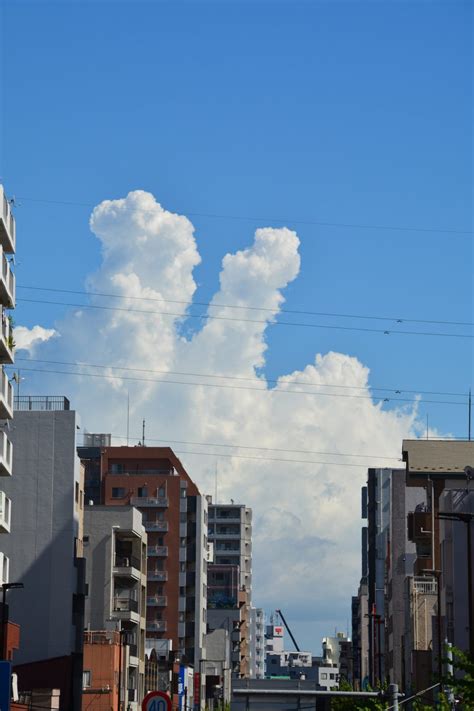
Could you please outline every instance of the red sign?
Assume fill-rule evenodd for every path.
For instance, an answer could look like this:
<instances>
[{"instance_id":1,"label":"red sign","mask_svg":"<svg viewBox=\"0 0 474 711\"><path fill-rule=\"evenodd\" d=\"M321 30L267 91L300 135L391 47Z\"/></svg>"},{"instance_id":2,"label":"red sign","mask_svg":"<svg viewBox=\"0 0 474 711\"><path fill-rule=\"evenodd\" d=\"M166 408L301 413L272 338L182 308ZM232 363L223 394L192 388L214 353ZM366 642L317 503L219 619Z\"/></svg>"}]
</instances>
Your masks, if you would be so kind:
<instances>
[{"instance_id":1,"label":"red sign","mask_svg":"<svg viewBox=\"0 0 474 711\"><path fill-rule=\"evenodd\" d=\"M195 708L200 708L200 704L201 680L201 675L199 672L195 672L194 675L194 704Z\"/></svg>"},{"instance_id":2,"label":"red sign","mask_svg":"<svg viewBox=\"0 0 474 711\"><path fill-rule=\"evenodd\" d=\"M282 635L283 633L283 628L281 627L274 627L274 634L277 635Z\"/></svg>"},{"instance_id":3,"label":"red sign","mask_svg":"<svg viewBox=\"0 0 474 711\"><path fill-rule=\"evenodd\" d=\"M142 711L172 711L172 704L170 698L166 692L158 691L152 691L146 695L142 703Z\"/></svg>"}]
</instances>

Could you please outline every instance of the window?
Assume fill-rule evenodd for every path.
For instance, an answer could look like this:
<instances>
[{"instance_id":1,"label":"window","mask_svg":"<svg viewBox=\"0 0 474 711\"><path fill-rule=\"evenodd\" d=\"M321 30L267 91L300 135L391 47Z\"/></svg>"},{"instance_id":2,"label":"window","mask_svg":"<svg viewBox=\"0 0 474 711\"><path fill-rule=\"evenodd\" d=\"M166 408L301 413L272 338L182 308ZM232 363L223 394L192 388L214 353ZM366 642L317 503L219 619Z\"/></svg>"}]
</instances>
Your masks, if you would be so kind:
<instances>
[{"instance_id":1,"label":"window","mask_svg":"<svg viewBox=\"0 0 474 711\"><path fill-rule=\"evenodd\" d=\"M166 490L164 486L160 486L158 489L158 497L165 497L166 495Z\"/></svg>"},{"instance_id":2,"label":"window","mask_svg":"<svg viewBox=\"0 0 474 711\"><path fill-rule=\"evenodd\" d=\"M327 680L327 673L322 672L321 675L321 679Z\"/></svg>"},{"instance_id":3,"label":"window","mask_svg":"<svg viewBox=\"0 0 474 711\"><path fill-rule=\"evenodd\" d=\"M79 484L77 481L75 484L75 499L76 503L79 503Z\"/></svg>"},{"instance_id":4,"label":"window","mask_svg":"<svg viewBox=\"0 0 474 711\"><path fill-rule=\"evenodd\" d=\"M164 545L164 540L163 536L159 536L157 540L157 545L162 546Z\"/></svg>"},{"instance_id":5,"label":"window","mask_svg":"<svg viewBox=\"0 0 474 711\"><path fill-rule=\"evenodd\" d=\"M330 679L335 679L336 675L334 673L330 673Z\"/></svg>"},{"instance_id":6,"label":"window","mask_svg":"<svg viewBox=\"0 0 474 711\"><path fill-rule=\"evenodd\" d=\"M147 497L148 495L147 487L145 486L143 487L138 487L138 497Z\"/></svg>"},{"instance_id":7,"label":"window","mask_svg":"<svg viewBox=\"0 0 474 711\"><path fill-rule=\"evenodd\" d=\"M161 521L165 520L164 519L164 513L163 511L159 511L156 516L156 520Z\"/></svg>"},{"instance_id":8,"label":"window","mask_svg":"<svg viewBox=\"0 0 474 711\"><path fill-rule=\"evenodd\" d=\"M84 535L83 538L83 544L88 544L89 542L89 535Z\"/></svg>"},{"instance_id":9,"label":"window","mask_svg":"<svg viewBox=\"0 0 474 711\"><path fill-rule=\"evenodd\" d=\"M83 688L89 688L91 685L91 671L89 670L84 670L83 673Z\"/></svg>"},{"instance_id":10,"label":"window","mask_svg":"<svg viewBox=\"0 0 474 711\"><path fill-rule=\"evenodd\" d=\"M121 498L125 497L126 492L124 487L113 487L112 490L112 498Z\"/></svg>"},{"instance_id":11,"label":"window","mask_svg":"<svg viewBox=\"0 0 474 711\"><path fill-rule=\"evenodd\" d=\"M114 474L119 474L123 472L123 464L115 463L111 465L111 473Z\"/></svg>"}]
</instances>

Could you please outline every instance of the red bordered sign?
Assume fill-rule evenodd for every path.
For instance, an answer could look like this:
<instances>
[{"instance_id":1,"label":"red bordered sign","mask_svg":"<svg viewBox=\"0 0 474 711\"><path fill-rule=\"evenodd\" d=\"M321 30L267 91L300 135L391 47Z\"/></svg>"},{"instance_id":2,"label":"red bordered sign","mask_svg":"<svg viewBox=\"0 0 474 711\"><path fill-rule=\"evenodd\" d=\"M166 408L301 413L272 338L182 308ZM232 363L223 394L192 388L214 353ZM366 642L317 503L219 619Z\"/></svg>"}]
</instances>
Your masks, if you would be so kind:
<instances>
[{"instance_id":1,"label":"red bordered sign","mask_svg":"<svg viewBox=\"0 0 474 711\"><path fill-rule=\"evenodd\" d=\"M146 695L142 703L142 711L172 711L172 705L170 697L166 693L161 691L152 691Z\"/></svg>"}]
</instances>

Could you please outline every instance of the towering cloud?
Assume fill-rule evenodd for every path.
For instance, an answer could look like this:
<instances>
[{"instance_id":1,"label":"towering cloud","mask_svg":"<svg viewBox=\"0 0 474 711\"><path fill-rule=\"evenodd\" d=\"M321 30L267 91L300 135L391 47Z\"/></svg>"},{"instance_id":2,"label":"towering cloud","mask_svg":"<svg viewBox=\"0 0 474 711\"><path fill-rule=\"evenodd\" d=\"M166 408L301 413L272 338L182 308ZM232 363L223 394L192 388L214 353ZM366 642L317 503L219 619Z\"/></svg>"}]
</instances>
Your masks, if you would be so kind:
<instances>
[{"instance_id":1,"label":"towering cloud","mask_svg":"<svg viewBox=\"0 0 474 711\"><path fill-rule=\"evenodd\" d=\"M350 355L331 352L317 355L303 370L282 375L275 386L261 375L267 347L265 333L282 308L284 288L299 275L299 237L290 229L259 228L249 248L223 256L219 289L198 329L195 320L189 337L183 329L196 288L192 272L200 260L191 222L185 217L165 211L148 192L137 191L120 200L102 202L92 213L90 226L102 244L102 267L86 279L89 291L121 295L122 299L94 295L89 303L109 309L76 309L55 326L60 337L39 344L35 353L45 359L102 365L106 368L75 368L99 377L38 376L38 390L68 393L88 430L125 435L127 397L130 393L132 435L140 436L139 422L146 417L148 444L172 443L203 492L214 492L217 472L218 499L241 501L254 508L254 599L259 605L285 607L294 619L304 620L307 634L300 643L317 649L318 635L346 622L351 596L360 576L360 490L368 466L397 464L392 460L337 456L343 454L398 456L402 438L416 430L416 409L386 410L369 396L369 368ZM340 385L356 387L359 398L329 397L347 392ZM261 310L236 308L257 305Z\"/></svg>"}]
</instances>

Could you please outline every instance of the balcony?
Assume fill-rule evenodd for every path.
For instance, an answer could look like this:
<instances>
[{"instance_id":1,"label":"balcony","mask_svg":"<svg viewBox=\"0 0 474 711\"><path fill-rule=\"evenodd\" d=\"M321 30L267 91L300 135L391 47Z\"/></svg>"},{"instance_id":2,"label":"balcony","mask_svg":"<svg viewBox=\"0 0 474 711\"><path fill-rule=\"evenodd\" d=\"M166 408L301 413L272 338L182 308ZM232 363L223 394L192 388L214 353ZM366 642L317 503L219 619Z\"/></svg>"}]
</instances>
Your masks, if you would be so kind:
<instances>
[{"instance_id":1,"label":"balcony","mask_svg":"<svg viewBox=\"0 0 474 711\"><path fill-rule=\"evenodd\" d=\"M11 476L12 472L12 443L8 438L5 431L0 431L0 476Z\"/></svg>"},{"instance_id":2,"label":"balcony","mask_svg":"<svg viewBox=\"0 0 474 711\"><path fill-rule=\"evenodd\" d=\"M168 547L166 546L148 546L147 549L147 556L165 557L168 556Z\"/></svg>"},{"instance_id":3,"label":"balcony","mask_svg":"<svg viewBox=\"0 0 474 711\"><path fill-rule=\"evenodd\" d=\"M113 601L113 612L133 612L138 613L139 607L138 601L134 599L125 597L116 597Z\"/></svg>"},{"instance_id":4,"label":"balcony","mask_svg":"<svg viewBox=\"0 0 474 711\"><path fill-rule=\"evenodd\" d=\"M139 579L141 575L141 568L140 559L134 556L130 556L116 555L115 557L114 574L124 577L131 577L134 579Z\"/></svg>"},{"instance_id":5,"label":"balcony","mask_svg":"<svg viewBox=\"0 0 474 711\"><path fill-rule=\"evenodd\" d=\"M408 526L408 539L413 542L425 542L430 540L432 535L432 516L431 512L425 511L416 511L408 514L407 520Z\"/></svg>"},{"instance_id":6,"label":"balcony","mask_svg":"<svg viewBox=\"0 0 474 711\"><path fill-rule=\"evenodd\" d=\"M4 553L0 552L0 585L9 582L9 558Z\"/></svg>"},{"instance_id":7,"label":"balcony","mask_svg":"<svg viewBox=\"0 0 474 711\"><path fill-rule=\"evenodd\" d=\"M151 531L168 532L168 521L152 520L154 521L144 520L145 531Z\"/></svg>"},{"instance_id":8,"label":"balcony","mask_svg":"<svg viewBox=\"0 0 474 711\"><path fill-rule=\"evenodd\" d=\"M163 620L147 620L146 625L146 630L148 631L161 632L165 632L167 629L167 622Z\"/></svg>"},{"instance_id":9,"label":"balcony","mask_svg":"<svg viewBox=\"0 0 474 711\"><path fill-rule=\"evenodd\" d=\"M131 505L139 508L144 507L161 507L165 508L169 506L169 501L167 497L137 497L133 496L130 500Z\"/></svg>"},{"instance_id":10,"label":"balcony","mask_svg":"<svg viewBox=\"0 0 474 711\"><path fill-rule=\"evenodd\" d=\"M5 252L11 254L15 252L16 232L15 220L9 203L6 197L3 186L0 184L0 200L1 204L0 215L0 244L4 251Z\"/></svg>"},{"instance_id":11,"label":"balcony","mask_svg":"<svg viewBox=\"0 0 474 711\"><path fill-rule=\"evenodd\" d=\"M10 533L11 511L11 501L6 495L3 491L0 491L0 533Z\"/></svg>"},{"instance_id":12,"label":"balcony","mask_svg":"<svg viewBox=\"0 0 474 711\"><path fill-rule=\"evenodd\" d=\"M164 582L168 580L168 573L167 571L163 571L155 570L148 569L147 574L147 579L151 581L153 581Z\"/></svg>"},{"instance_id":13,"label":"balcony","mask_svg":"<svg viewBox=\"0 0 474 711\"><path fill-rule=\"evenodd\" d=\"M0 371L0 419L11 419L13 416L13 387L7 375L2 367Z\"/></svg>"},{"instance_id":14,"label":"balcony","mask_svg":"<svg viewBox=\"0 0 474 711\"><path fill-rule=\"evenodd\" d=\"M3 310L2 317L2 325L0 335L0 363L9 364L13 364L14 360L13 353L14 343L13 338L13 334L10 320Z\"/></svg>"},{"instance_id":15,"label":"balcony","mask_svg":"<svg viewBox=\"0 0 474 711\"><path fill-rule=\"evenodd\" d=\"M15 304L15 276L11 268L10 262L8 260L0 244L0 260L1 264L0 283L0 301L6 308L14 308Z\"/></svg>"},{"instance_id":16,"label":"balcony","mask_svg":"<svg viewBox=\"0 0 474 711\"><path fill-rule=\"evenodd\" d=\"M147 599L147 606L152 607L163 607L167 606L167 596L148 596Z\"/></svg>"}]
</instances>

